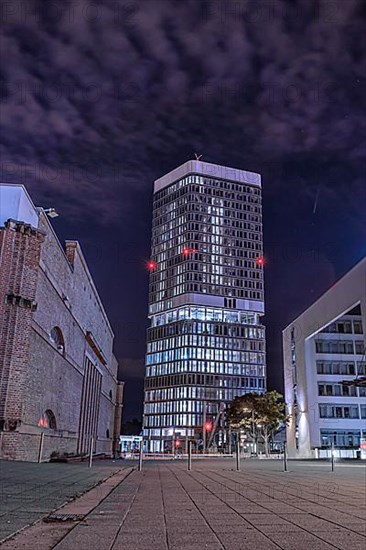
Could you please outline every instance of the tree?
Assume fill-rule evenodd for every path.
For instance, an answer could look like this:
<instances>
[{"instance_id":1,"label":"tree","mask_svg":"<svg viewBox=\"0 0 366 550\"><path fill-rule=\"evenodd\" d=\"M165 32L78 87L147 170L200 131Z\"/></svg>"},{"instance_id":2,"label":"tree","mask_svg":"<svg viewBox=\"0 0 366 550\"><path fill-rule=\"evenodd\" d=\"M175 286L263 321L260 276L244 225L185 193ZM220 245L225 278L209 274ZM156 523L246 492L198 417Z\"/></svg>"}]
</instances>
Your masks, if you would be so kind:
<instances>
[{"instance_id":1,"label":"tree","mask_svg":"<svg viewBox=\"0 0 366 550\"><path fill-rule=\"evenodd\" d=\"M250 437L253 442L256 454L257 452L257 444L259 439L263 440L267 457L269 453L269 442L271 438L279 429L282 423L286 422L285 405L282 399L282 395L275 391L264 394L249 393L234 399L230 406L227 417L229 423L232 428L243 431Z\"/></svg>"},{"instance_id":2,"label":"tree","mask_svg":"<svg viewBox=\"0 0 366 550\"><path fill-rule=\"evenodd\" d=\"M231 404L227 416L228 422L231 427L239 432L242 430L250 437L254 445L255 453L257 453L258 431L258 427L259 420L258 413L259 407L258 400L261 395L254 393L248 393L240 397L236 397Z\"/></svg>"},{"instance_id":3,"label":"tree","mask_svg":"<svg viewBox=\"0 0 366 550\"><path fill-rule=\"evenodd\" d=\"M271 391L261 396L261 398L258 402L258 412L259 420L258 427L259 433L263 440L265 449L266 457L269 453L269 440L279 431L281 424L286 423L287 420L285 410L285 404L282 399L282 395L275 391Z\"/></svg>"}]
</instances>

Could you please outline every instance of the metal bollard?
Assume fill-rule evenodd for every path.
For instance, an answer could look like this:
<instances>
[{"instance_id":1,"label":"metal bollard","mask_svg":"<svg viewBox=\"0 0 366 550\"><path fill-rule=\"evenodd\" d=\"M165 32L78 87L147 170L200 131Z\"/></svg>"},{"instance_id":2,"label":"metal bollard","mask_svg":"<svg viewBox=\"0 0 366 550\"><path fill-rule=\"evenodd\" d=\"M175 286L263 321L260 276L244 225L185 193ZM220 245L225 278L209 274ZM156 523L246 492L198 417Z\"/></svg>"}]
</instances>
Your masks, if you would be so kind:
<instances>
[{"instance_id":1,"label":"metal bollard","mask_svg":"<svg viewBox=\"0 0 366 550\"><path fill-rule=\"evenodd\" d=\"M38 455L38 463L41 463L42 461L43 448L44 442L44 432L42 432L40 438L39 450Z\"/></svg>"},{"instance_id":2,"label":"metal bollard","mask_svg":"<svg viewBox=\"0 0 366 550\"><path fill-rule=\"evenodd\" d=\"M284 467L283 471L286 472L288 471L287 462L287 444L288 443L284 442L283 447L283 460L284 462L283 467Z\"/></svg>"},{"instance_id":3,"label":"metal bollard","mask_svg":"<svg viewBox=\"0 0 366 550\"><path fill-rule=\"evenodd\" d=\"M331 448L331 471L334 472L334 443L332 443Z\"/></svg>"},{"instance_id":4,"label":"metal bollard","mask_svg":"<svg viewBox=\"0 0 366 550\"><path fill-rule=\"evenodd\" d=\"M192 442L190 441L188 441L188 470L190 471L192 468Z\"/></svg>"},{"instance_id":5,"label":"metal bollard","mask_svg":"<svg viewBox=\"0 0 366 550\"><path fill-rule=\"evenodd\" d=\"M240 443L239 438L237 438L236 445L236 470L239 471L240 471Z\"/></svg>"},{"instance_id":6,"label":"metal bollard","mask_svg":"<svg viewBox=\"0 0 366 550\"><path fill-rule=\"evenodd\" d=\"M139 454L138 471L140 471L142 470L143 456L143 441L140 442Z\"/></svg>"},{"instance_id":7,"label":"metal bollard","mask_svg":"<svg viewBox=\"0 0 366 550\"><path fill-rule=\"evenodd\" d=\"M89 468L93 467L92 466L93 456L93 454L94 438L92 437L91 436L90 444L89 461Z\"/></svg>"}]
</instances>

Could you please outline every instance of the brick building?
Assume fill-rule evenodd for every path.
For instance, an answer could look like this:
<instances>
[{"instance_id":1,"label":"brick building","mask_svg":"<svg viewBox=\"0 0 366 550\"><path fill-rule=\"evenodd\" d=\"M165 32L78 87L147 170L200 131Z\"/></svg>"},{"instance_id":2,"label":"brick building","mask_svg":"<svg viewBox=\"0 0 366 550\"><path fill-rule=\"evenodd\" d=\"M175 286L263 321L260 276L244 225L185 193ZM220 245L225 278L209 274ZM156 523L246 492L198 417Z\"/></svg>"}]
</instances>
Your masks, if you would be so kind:
<instances>
[{"instance_id":1,"label":"brick building","mask_svg":"<svg viewBox=\"0 0 366 550\"><path fill-rule=\"evenodd\" d=\"M78 242L68 241L62 247L53 229L46 211L35 207L23 186L0 184L0 458L37 461L40 451L43 460L49 459L52 453L88 454L92 443L94 452L112 453L119 436L120 428L123 387L117 380L117 362L113 354L114 335Z\"/></svg>"}]
</instances>

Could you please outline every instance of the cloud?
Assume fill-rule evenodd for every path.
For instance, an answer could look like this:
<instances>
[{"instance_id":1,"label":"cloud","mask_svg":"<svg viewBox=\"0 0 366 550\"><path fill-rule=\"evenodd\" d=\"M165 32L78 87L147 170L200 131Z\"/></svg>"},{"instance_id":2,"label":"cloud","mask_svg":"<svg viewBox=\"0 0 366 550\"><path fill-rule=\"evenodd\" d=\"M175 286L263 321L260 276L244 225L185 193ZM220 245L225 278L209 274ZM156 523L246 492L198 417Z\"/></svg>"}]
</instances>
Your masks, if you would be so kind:
<instances>
[{"instance_id":1,"label":"cloud","mask_svg":"<svg viewBox=\"0 0 366 550\"><path fill-rule=\"evenodd\" d=\"M129 358L123 358L119 360L119 372L121 379L125 380L127 379L134 378L143 377L145 372L144 361L143 359Z\"/></svg>"},{"instance_id":2,"label":"cloud","mask_svg":"<svg viewBox=\"0 0 366 550\"><path fill-rule=\"evenodd\" d=\"M62 214L57 222L58 233L82 240L92 272L105 301L116 332L116 354L120 359L120 378L129 380L126 389L126 408L140 415L147 297L144 259L148 258L152 181L199 152L205 160L261 172L263 177L268 333L268 368L279 387L280 369L270 365L280 365L280 330L362 255L366 236L364 166L365 144L365 75L366 57L365 16L362 0L262 0L131 0L71 1L6 0L0 3L2 65L0 76L1 143L0 180L25 183L37 204L56 207Z\"/></svg>"},{"instance_id":3,"label":"cloud","mask_svg":"<svg viewBox=\"0 0 366 550\"><path fill-rule=\"evenodd\" d=\"M261 171L261 164L276 162L287 163L289 158L308 156L314 166L336 163L351 172L360 173L363 154L365 124L362 75L365 67L365 51L359 46L364 42L361 17L361 2L311 2L299 0L291 6L282 0L267 2L211 2L152 0L148 2L105 0L99 3L83 1L62 4L50 2L13 2L4 16L2 96L2 129L4 137L1 149L3 179L24 180L40 198L50 194L67 205L71 216L98 214L99 223L129 218L142 193L151 192L152 181L177 159L180 163L198 147L210 161L228 161L246 169L253 157L258 165L248 167ZM350 200L358 212L360 185L347 182ZM276 179L268 183L274 193L287 193L290 182ZM323 184L332 193L332 183L326 172ZM304 181L304 188L315 185L310 177Z\"/></svg>"}]
</instances>

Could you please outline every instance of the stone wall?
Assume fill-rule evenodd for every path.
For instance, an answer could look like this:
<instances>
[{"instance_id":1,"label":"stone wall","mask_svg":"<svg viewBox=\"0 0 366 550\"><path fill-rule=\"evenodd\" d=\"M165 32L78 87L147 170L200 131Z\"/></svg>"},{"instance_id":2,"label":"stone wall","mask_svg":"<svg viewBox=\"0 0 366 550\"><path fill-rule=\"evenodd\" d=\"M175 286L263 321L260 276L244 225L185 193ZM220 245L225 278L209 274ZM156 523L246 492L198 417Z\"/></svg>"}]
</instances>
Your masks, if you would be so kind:
<instances>
[{"instance_id":1,"label":"stone wall","mask_svg":"<svg viewBox=\"0 0 366 550\"><path fill-rule=\"evenodd\" d=\"M23 412L23 394L26 389L26 382L27 366L29 358L29 339L34 311L39 265L40 252L43 239L42 233L28 225L16 222L9 221L0 232L0 257L1 261L0 272L0 429L13 430L20 425Z\"/></svg>"},{"instance_id":2,"label":"stone wall","mask_svg":"<svg viewBox=\"0 0 366 550\"><path fill-rule=\"evenodd\" d=\"M29 290L19 289L36 304L36 309L19 309L22 325L9 317L13 337L2 329L5 343L0 350L0 372L3 381L0 392L9 399L9 386L3 382L9 378L4 361L5 348L12 363L13 388L18 388L12 399L19 407L12 415L18 419L10 432L6 424L9 414L4 413L1 429L0 457L24 460L37 460L41 433L45 431L44 456L49 457L52 452L76 453L79 428L85 357L89 358L102 375L102 383L98 414L97 437L94 448L96 452L112 453L117 393L117 363L113 355L113 345L114 335L78 243L69 240L64 251L46 215L41 212L37 229L32 237L40 250L35 246L20 258L15 252L14 243L9 249L9 239L14 241L14 230L9 236L6 229L0 229L0 245L9 252L2 257L0 284L0 302L4 308L4 296L13 288L4 274L20 267ZM44 428L43 419L46 411L52 411L56 422L56 430ZM51 331L56 326L62 335L63 345L59 345L51 339ZM27 235L28 249L30 239ZM8 347L14 341L16 345ZM33 280L33 287L28 286Z\"/></svg>"}]
</instances>

